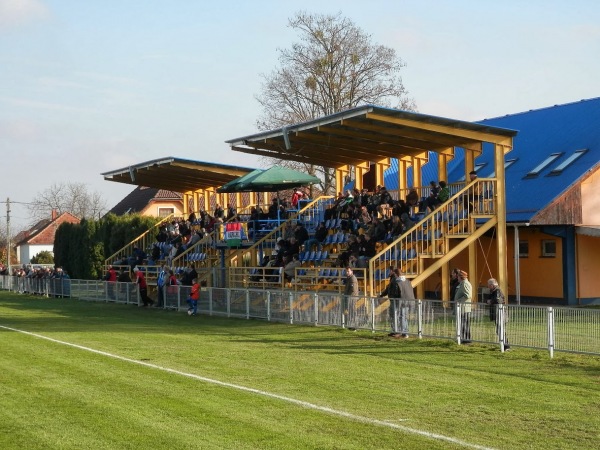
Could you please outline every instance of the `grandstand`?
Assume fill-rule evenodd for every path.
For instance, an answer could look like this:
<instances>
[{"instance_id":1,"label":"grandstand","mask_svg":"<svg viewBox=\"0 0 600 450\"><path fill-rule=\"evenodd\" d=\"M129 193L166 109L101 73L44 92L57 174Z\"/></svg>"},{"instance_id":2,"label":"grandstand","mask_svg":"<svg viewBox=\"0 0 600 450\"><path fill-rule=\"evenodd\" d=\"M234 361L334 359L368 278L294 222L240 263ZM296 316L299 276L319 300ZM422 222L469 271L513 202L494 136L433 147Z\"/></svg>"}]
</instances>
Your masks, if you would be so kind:
<instances>
[{"instance_id":1,"label":"grandstand","mask_svg":"<svg viewBox=\"0 0 600 450\"><path fill-rule=\"evenodd\" d=\"M392 161L397 168L398 189L390 191L392 198L389 206L372 211L372 216L389 223L394 214L393 206L407 197L409 177L421 200L429 196L429 187L422 186L422 168L436 152L439 179L447 179L447 163L459 146L465 153L465 175L473 170L473 161L484 145L493 144L496 154L495 177L451 184L451 197L427 215L424 208L410 207L410 226L403 233L376 240L374 252L361 255L356 267L362 293L375 296L385 285L390 269L398 267L412 280L419 298L426 298L426 279L441 272L441 295L448 295L449 263L462 251L473 253L477 238L494 229L498 248L498 279L506 279L505 194L503 164L504 152L511 150L513 131L446 119L369 106L358 108L295 126L229 141L233 150L295 159L293 155L272 149L285 148L285 141L301 149L307 163L327 165L336 169L336 191L343 192L347 180L359 191L365 186L374 195ZM197 243L172 260L170 265L176 269L192 262L198 264L202 278L211 286L236 288L250 286L266 289L327 290L341 292L343 288L345 259L340 256L349 251L352 239L372 232L338 210L333 196L320 196L296 209L288 209L282 217L269 217L261 205L269 205L271 200L267 193L217 194L217 186L199 182L192 190L187 179L183 188L185 214L211 211L215 204L234 204L239 214L213 226L209 243ZM311 238L322 221L327 229L327 235L319 249L300 247L298 253L299 266L294 268L294 276L286 281L282 268L266 264L266 258L272 256L279 240L291 237L296 224L303 223ZM113 264L137 245L143 245L148 254L154 245L162 246L159 259L140 265L147 273L151 285L158 266L166 262L164 244L155 242L149 237L157 234L157 228L149 231L106 260L106 264ZM174 159L157 167L155 161L137 165L138 172L150 165L156 172L154 178L145 173L144 184L162 188L165 180L169 180L168 188L174 190L180 162ZM136 179L128 168L105 175L108 180L132 183ZM226 230L231 222L240 223L241 235L236 246L229 245ZM331 151L323 158L324 142L335 143L335 151ZM259 218L250 216L251 208L259 209ZM229 166L218 166L221 172L226 173ZM469 271L474 271L474 261L469 261Z\"/></svg>"}]
</instances>

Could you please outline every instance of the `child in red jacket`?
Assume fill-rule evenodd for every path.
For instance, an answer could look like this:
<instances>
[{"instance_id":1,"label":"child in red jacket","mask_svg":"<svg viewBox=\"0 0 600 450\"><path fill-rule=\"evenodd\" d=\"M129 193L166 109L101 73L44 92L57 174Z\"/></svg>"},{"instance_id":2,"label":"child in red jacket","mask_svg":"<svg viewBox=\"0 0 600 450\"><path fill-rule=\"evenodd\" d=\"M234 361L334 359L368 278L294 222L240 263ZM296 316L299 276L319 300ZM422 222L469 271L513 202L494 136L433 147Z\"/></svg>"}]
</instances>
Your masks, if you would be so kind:
<instances>
[{"instance_id":1,"label":"child in red jacket","mask_svg":"<svg viewBox=\"0 0 600 450\"><path fill-rule=\"evenodd\" d=\"M200 292L200 285L197 280L198 279L193 279L190 294L187 301L189 305L188 311L188 315L197 315L197 306L199 298Z\"/></svg>"}]
</instances>

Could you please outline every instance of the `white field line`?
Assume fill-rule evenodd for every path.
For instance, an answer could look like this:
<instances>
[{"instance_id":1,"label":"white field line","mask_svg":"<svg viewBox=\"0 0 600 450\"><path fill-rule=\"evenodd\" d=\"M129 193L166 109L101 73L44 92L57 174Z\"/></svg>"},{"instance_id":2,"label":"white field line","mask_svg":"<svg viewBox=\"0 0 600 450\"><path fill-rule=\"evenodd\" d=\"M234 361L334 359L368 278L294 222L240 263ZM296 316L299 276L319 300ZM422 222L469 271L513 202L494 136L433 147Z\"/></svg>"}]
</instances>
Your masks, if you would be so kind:
<instances>
[{"instance_id":1,"label":"white field line","mask_svg":"<svg viewBox=\"0 0 600 450\"><path fill-rule=\"evenodd\" d=\"M0 328L24 334L56 343L127 362L147 367L190 378L207 383L251 393L279 400L297 405L306 408L349 419L357 422L385 427L395 429L404 432L419 435L431 439L453 443L468 448L483 450L493 450L492 448L466 442L458 439L443 435L429 432L396 424L392 422L361 416L335 409L256 389L248 387L225 382L192 374L145 362L128 358L68 342L62 341L38 334L0 325Z\"/></svg>"}]
</instances>

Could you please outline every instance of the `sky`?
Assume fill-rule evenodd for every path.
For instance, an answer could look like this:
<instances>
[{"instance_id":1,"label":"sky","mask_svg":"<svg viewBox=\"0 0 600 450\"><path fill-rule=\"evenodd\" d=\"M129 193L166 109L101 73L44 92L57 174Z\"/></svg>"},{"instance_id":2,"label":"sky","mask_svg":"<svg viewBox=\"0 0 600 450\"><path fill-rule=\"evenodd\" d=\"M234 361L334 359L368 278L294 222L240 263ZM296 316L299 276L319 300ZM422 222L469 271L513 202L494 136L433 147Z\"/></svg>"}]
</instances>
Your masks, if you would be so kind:
<instances>
[{"instance_id":1,"label":"sky","mask_svg":"<svg viewBox=\"0 0 600 450\"><path fill-rule=\"evenodd\" d=\"M11 199L11 235L31 222L24 205L53 184L67 182L84 183L90 192L100 192L110 209L135 187L104 180L102 173L167 156L255 168L262 164L255 156L232 151L224 141L258 132L255 122L262 112L255 96L260 93L263 77L278 66L278 49L289 48L298 39L287 20L300 10L322 14L342 13L373 38L371 42L393 48L406 65L401 73L403 82L421 113L461 120L474 121L600 96L600 3L595 0L554 1L550 0L411 0L245 1L216 2L183 0L0 0L0 227L6 227L6 198Z\"/></svg>"}]
</instances>

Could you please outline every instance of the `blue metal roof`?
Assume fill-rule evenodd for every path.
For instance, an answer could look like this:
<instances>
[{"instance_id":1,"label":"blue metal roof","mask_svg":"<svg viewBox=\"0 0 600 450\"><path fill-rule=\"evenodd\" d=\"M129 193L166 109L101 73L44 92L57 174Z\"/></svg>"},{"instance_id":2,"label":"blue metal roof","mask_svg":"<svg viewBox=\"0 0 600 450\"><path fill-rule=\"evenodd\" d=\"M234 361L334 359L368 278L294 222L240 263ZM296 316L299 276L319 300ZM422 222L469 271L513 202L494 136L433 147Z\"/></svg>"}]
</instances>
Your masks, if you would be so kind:
<instances>
[{"instance_id":1,"label":"blue metal roof","mask_svg":"<svg viewBox=\"0 0 600 450\"><path fill-rule=\"evenodd\" d=\"M580 178L596 168L600 160L600 97L576 102L485 120L479 123L495 126L511 128L519 131L513 142L513 150L505 155L505 160L517 159L506 170L507 222L528 221L576 183ZM482 178L493 172L493 146L487 145L480 157L475 160L475 164L489 163L478 172ZM578 150L588 150L558 174L549 173ZM552 153L561 153L559 157L540 171L537 176L528 177L527 174L539 165Z\"/></svg>"},{"instance_id":2,"label":"blue metal roof","mask_svg":"<svg viewBox=\"0 0 600 450\"><path fill-rule=\"evenodd\" d=\"M518 130L517 136L513 138L513 150L505 155L505 161L517 160L506 169L507 222L527 222L590 171L595 170L600 161L600 97L576 102L483 120L479 124L509 129ZM494 171L494 145L485 143L480 157L476 158L475 165L483 165L478 173L481 178L490 176ZM454 159L448 163L448 182L452 183L464 178L464 150L456 147ZM437 162L434 154L428 163L423 166L423 185L428 184L432 180L437 180ZM385 172L385 182L389 189L397 189L397 160L392 160L392 166ZM546 167L537 176L527 177L528 173L541 163L552 153L562 154ZM578 150L588 150L558 174L549 173ZM408 185L412 187L412 172L409 170Z\"/></svg>"}]
</instances>

